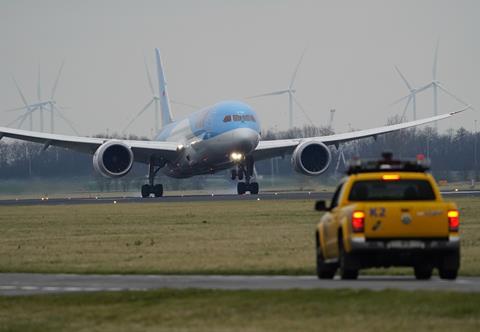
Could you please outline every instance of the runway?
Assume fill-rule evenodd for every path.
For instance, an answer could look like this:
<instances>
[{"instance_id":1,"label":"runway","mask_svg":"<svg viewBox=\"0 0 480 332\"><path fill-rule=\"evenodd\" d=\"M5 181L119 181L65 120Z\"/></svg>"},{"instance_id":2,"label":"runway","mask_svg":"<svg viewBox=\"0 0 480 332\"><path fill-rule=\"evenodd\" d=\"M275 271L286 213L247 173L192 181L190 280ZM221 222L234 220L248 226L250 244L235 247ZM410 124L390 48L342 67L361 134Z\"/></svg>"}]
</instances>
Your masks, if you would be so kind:
<instances>
[{"instance_id":1,"label":"runway","mask_svg":"<svg viewBox=\"0 0 480 332\"><path fill-rule=\"evenodd\" d=\"M0 200L0 206L13 206L17 205L21 206L42 205L72 205L95 204L105 204L144 203L181 202L199 202L222 201L245 201L268 200L299 200L306 199L319 200L321 199L326 200L331 198L332 193L328 192L269 192L267 193L261 193L257 195L214 194L206 195L185 195L167 196L156 198L152 197L148 198L122 196L114 197L102 197L80 198L71 197L61 198L48 198L44 197L29 199L12 199Z\"/></svg>"},{"instance_id":2,"label":"runway","mask_svg":"<svg viewBox=\"0 0 480 332\"><path fill-rule=\"evenodd\" d=\"M24 199L8 199L0 200L0 206L20 206L43 205L47 206L60 205L108 204L142 203L183 202L199 202L222 201L243 201L266 200L301 200L305 199L318 200L331 200L332 192L265 192L257 195L216 194L202 195L178 195L166 196L158 198L145 198L130 196L92 197L76 197L54 198L43 197ZM476 190L470 190L466 191L447 191L441 193L445 198L461 197L476 197L480 196L480 191Z\"/></svg>"},{"instance_id":3,"label":"runway","mask_svg":"<svg viewBox=\"0 0 480 332\"><path fill-rule=\"evenodd\" d=\"M480 292L480 277L460 277L454 281L446 281L435 277L428 281L418 281L410 276L361 276L359 280L347 281L338 279L332 280L320 280L313 276L219 276L211 275L207 276L197 275L186 276L176 275L93 275L4 273L0 275L0 295L20 295L56 293L112 291L144 291L164 288L177 289L195 288L204 289L237 290L276 290L299 289L364 289L377 291L387 289L393 289L411 291L421 290L467 292Z\"/></svg>"}]
</instances>

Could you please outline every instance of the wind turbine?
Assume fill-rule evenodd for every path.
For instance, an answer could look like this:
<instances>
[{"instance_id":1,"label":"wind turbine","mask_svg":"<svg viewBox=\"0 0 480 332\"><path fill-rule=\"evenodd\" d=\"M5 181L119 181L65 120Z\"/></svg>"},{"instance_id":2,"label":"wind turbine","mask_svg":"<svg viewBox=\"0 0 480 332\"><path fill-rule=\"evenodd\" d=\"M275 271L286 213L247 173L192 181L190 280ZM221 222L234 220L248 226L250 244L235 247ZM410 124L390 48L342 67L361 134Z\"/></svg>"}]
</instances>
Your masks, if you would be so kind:
<instances>
[{"instance_id":1,"label":"wind turbine","mask_svg":"<svg viewBox=\"0 0 480 332\"><path fill-rule=\"evenodd\" d=\"M25 120L28 118L29 120L29 128L31 132L33 129L33 112L20 87L13 75L12 79L18 92L21 99L24 104L24 106L8 110L6 110L6 112L10 112L19 110L23 110L26 112L8 124L7 123L7 127L11 126L13 124L18 121L20 121L17 127L20 128Z\"/></svg>"},{"instance_id":2,"label":"wind turbine","mask_svg":"<svg viewBox=\"0 0 480 332\"><path fill-rule=\"evenodd\" d=\"M419 89L413 88L411 84L410 84L402 73L396 65L395 69L410 92L409 95L403 97L394 102L389 106L391 106L395 105L406 99L408 101L407 102L404 108L401 119L403 120L407 111L410 102L412 102L413 120L416 120L417 116L416 111L416 94L426 89L426 87L423 87Z\"/></svg>"},{"instance_id":3,"label":"wind turbine","mask_svg":"<svg viewBox=\"0 0 480 332\"><path fill-rule=\"evenodd\" d=\"M333 131L334 118L336 110L337 109L331 109L330 112L329 126Z\"/></svg>"},{"instance_id":4,"label":"wind turbine","mask_svg":"<svg viewBox=\"0 0 480 332\"><path fill-rule=\"evenodd\" d=\"M289 85L287 89L280 90L252 96L247 98L250 99L268 96L274 96L279 95L288 94L289 106L289 129L293 129L293 103L295 103L301 110L310 122L313 123L306 113L304 109L300 104L294 95L296 92L294 85L298 70L305 54L306 50L304 50L296 66L291 79Z\"/></svg>"},{"instance_id":5,"label":"wind turbine","mask_svg":"<svg viewBox=\"0 0 480 332\"><path fill-rule=\"evenodd\" d=\"M442 91L459 102L466 107L470 105L464 101L451 92L447 90L443 84L437 79L437 72L438 54L439 42L437 41L434 54L434 59L432 69L432 81L421 87L417 89L413 88L406 79L405 77L395 65L396 70L410 91L410 94L401 98L390 105L397 104L403 100L407 100L407 103L405 107L402 116L402 120L404 116L410 102L411 100L413 103L413 112L414 120L416 120L416 94L424 91L432 87L433 93L433 112L434 116L438 115L438 90Z\"/></svg>"},{"instance_id":6,"label":"wind turbine","mask_svg":"<svg viewBox=\"0 0 480 332\"><path fill-rule=\"evenodd\" d=\"M465 106L470 105L464 101L448 90L445 87L441 82L437 80L437 71L438 53L439 43L437 40L434 56L434 60L432 70L432 81L423 87L421 89L427 89L431 87L433 91L433 112L435 116L438 115L438 90L442 91L459 102Z\"/></svg>"},{"instance_id":7,"label":"wind turbine","mask_svg":"<svg viewBox=\"0 0 480 332\"><path fill-rule=\"evenodd\" d=\"M28 117L30 121L30 130L33 130L33 113L37 111L39 112L40 126L40 131L44 132L44 111L50 111L50 130L52 134L55 130L55 115L62 119L72 130L75 134L79 135L78 131L76 130L71 121L62 114L61 107L56 105L55 94L57 89L59 80L64 66L64 62L62 62L54 82L50 98L46 100L42 100L41 91L41 80L40 67L38 72L37 89L37 95L38 101L35 103L29 104L14 77L12 77L18 92L24 104L24 106L8 110L7 112L22 110L25 112L7 125L12 125L18 121L18 128L20 128Z\"/></svg>"}]
</instances>

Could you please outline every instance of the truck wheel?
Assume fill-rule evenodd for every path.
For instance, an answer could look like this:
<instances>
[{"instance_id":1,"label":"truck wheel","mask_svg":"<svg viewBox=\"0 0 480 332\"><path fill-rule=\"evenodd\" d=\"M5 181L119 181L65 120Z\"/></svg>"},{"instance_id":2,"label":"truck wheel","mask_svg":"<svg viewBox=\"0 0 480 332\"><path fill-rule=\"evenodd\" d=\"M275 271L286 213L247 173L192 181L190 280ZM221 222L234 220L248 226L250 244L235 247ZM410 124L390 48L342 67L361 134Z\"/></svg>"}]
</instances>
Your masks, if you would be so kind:
<instances>
[{"instance_id":1,"label":"truck wheel","mask_svg":"<svg viewBox=\"0 0 480 332\"><path fill-rule=\"evenodd\" d=\"M433 269L431 266L427 265L419 265L414 267L414 272L416 279L421 280L428 280L430 279L432 275Z\"/></svg>"},{"instance_id":2,"label":"truck wheel","mask_svg":"<svg viewBox=\"0 0 480 332\"><path fill-rule=\"evenodd\" d=\"M343 245L343 241L341 238L339 241L339 263L340 273L341 279L346 280L353 280L358 278L359 271L358 270L358 263L357 259L353 255L346 252Z\"/></svg>"},{"instance_id":3,"label":"truck wheel","mask_svg":"<svg viewBox=\"0 0 480 332\"><path fill-rule=\"evenodd\" d=\"M336 267L332 264L325 263L320 245L318 237L318 235L316 235L316 267L317 275L319 279L332 279L334 276L336 272Z\"/></svg>"},{"instance_id":4,"label":"truck wheel","mask_svg":"<svg viewBox=\"0 0 480 332\"><path fill-rule=\"evenodd\" d=\"M441 279L446 279L453 280L457 278L459 266L460 266L460 255L459 251L455 251L455 252L447 254L443 257L442 261L439 268L439 275Z\"/></svg>"},{"instance_id":5,"label":"truck wheel","mask_svg":"<svg viewBox=\"0 0 480 332\"><path fill-rule=\"evenodd\" d=\"M439 275L441 279L455 280L456 279L458 274L458 270L449 270L439 269Z\"/></svg>"}]
</instances>

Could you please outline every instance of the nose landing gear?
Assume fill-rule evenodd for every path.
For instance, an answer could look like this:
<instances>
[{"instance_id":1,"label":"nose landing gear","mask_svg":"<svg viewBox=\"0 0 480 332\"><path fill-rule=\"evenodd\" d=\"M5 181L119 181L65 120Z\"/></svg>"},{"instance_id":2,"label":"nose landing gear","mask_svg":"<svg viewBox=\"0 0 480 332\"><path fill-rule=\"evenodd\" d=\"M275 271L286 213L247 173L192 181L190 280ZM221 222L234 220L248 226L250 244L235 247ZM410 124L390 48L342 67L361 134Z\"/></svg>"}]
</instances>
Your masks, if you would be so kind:
<instances>
[{"instance_id":1,"label":"nose landing gear","mask_svg":"<svg viewBox=\"0 0 480 332\"><path fill-rule=\"evenodd\" d=\"M254 159L248 156L245 160L245 165L241 164L238 165L237 169L233 169L231 175L233 181L236 177L240 181L245 177L245 182L240 182L237 183L237 194L242 195L249 191L253 195L257 195L259 191L259 186L257 182L250 182L254 174Z\"/></svg>"},{"instance_id":2,"label":"nose landing gear","mask_svg":"<svg viewBox=\"0 0 480 332\"><path fill-rule=\"evenodd\" d=\"M155 176L158 172L163 166L156 166L154 162L152 160L149 165L149 184L146 184L141 187L141 192L142 198L145 198L150 197L151 193L152 194L156 197L162 197L163 195L163 185L161 184L154 184L154 180Z\"/></svg>"}]
</instances>

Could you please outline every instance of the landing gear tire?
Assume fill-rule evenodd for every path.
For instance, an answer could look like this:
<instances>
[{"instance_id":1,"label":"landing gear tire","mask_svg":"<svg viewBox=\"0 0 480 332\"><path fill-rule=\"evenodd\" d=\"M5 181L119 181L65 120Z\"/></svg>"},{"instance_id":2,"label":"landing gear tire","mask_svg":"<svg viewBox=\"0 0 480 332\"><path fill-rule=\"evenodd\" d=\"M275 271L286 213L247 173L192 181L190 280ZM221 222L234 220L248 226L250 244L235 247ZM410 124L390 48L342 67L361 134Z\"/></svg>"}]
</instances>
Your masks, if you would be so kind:
<instances>
[{"instance_id":1,"label":"landing gear tire","mask_svg":"<svg viewBox=\"0 0 480 332\"><path fill-rule=\"evenodd\" d=\"M142 198L146 198L150 196L151 190L151 186L147 184L146 184L141 187L141 192Z\"/></svg>"},{"instance_id":2,"label":"landing gear tire","mask_svg":"<svg viewBox=\"0 0 480 332\"><path fill-rule=\"evenodd\" d=\"M161 184L156 184L158 185L154 185L153 189L153 193L155 197L162 197L163 195L163 185Z\"/></svg>"},{"instance_id":3,"label":"landing gear tire","mask_svg":"<svg viewBox=\"0 0 480 332\"><path fill-rule=\"evenodd\" d=\"M234 180L235 180L237 176L237 172L234 168L232 171L231 169L231 179Z\"/></svg>"},{"instance_id":4,"label":"landing gear tire","mask_svg":"<svg viewBox=\"0 0 480 332\"><path fill-rule=\"evenodd\" d=\"M243 195L247 191L246 184L242 182L239 182L237 185L237 192L239 195Z\"/></svg>"},{"instance_id":5,"label":"landing gear tire","mask_svg":"<svg viewBox=\"0 0 480 332\"><path fill-rule=\"evenodd\" d=\"M250 183L249 188L250 193L254 195L257 195L259 191L259 187L258 183L254 182L252 183Z\"/></svg>"},{"instance_id":6,"label":"landing gear tire","mask_svg":"<svg viewBox=\"0 0 480 332\"><path fill-rule=\"evenodd\" d=\"M148 198L152 193L155 197L159 197L163 196L163 186L164 185L160 184L155 185L154 182L155 176L158 172L165 164L160 165L152 158L150 162L149 167L148 179L149 183L142 186L141 188L141 192L142 198Z\"/></svg>"},{"instance_id":7,"label":"landing gear tire","mask_svg":"<svg viewBox=\"0 0 480 332\"><path fill-rule=\"evenodd\" d=\"M243 182L239 182L237 185L237 193L240 195L242 195L248 192L253 195L257 195L259 191L259 187L258 183L255 182L251 183L248 184Z\"/></svg>"}]
</instances>

